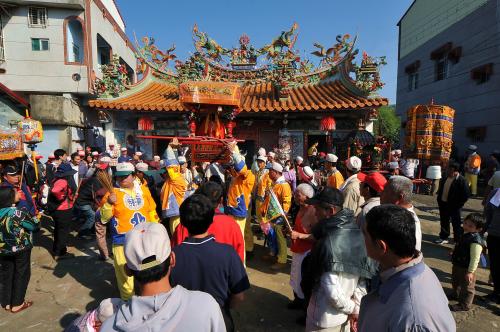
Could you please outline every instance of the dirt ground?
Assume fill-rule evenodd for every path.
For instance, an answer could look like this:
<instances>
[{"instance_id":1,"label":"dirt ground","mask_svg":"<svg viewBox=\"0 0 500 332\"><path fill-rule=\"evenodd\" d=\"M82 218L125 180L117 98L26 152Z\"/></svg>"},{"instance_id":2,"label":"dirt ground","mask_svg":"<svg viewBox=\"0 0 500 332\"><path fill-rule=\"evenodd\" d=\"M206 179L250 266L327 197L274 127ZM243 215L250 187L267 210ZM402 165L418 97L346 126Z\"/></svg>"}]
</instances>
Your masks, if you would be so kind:
<instances>
[{"instance_id":1,"label":"dirt ground","mask_svg":"<svg viewBox=\"0 0 500 332\"><path fill-rule=\"evenodd\" d=\"M102 262L97 259L97 252L94 241L83 241L72 237L70 243L76 258L55 262L49 253L52 242L52 225L44 219L43 230L35 236L36 245L32 253L32 275L28 291L27 298L34 301L34 307L18 314L12 314L0 311L0 331L61 331L70 322L84 312L95 307L104 298L117 297L118 293L115 286L114 273L111 262ZM268 263L261 260L260 256L265 253L262 239L257 239L255 256L248 264L248 273L252 286L246 295L246 301L234 311L233 315L238 331L301 331L305 329L294 322L301 313L287 310L286 305L293 296L289 283L289 269L278 273L271 270ZM446 292L450 289L451 273L451 266L448 253L452 246L437 246L433 242L439 230L439 219L434 197L417 195L414 200L417 212L422 221L423 234L423 252L426 262L434 271L441 281ZM483 302L476 295L475 306L470 312L454 314L457 324L458 331L500 331L500 306ZM488 283L488 270L478 269L477 295L481 296L491 291L491 287ZM475 199L467 203L464 214L473 211L478 211L482 208L479 200Z\"/></svg>"}]
</instances>

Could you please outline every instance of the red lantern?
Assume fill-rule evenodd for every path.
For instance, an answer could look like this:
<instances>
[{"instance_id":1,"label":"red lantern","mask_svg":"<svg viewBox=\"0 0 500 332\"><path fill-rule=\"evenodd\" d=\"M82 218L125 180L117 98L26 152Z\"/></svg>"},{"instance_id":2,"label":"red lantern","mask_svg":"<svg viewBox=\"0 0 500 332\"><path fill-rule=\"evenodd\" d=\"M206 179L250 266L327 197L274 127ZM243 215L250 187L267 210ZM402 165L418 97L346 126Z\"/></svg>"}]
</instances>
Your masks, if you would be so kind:
<instances>
[{"instance_id":1,"label":"red lantern","mask_svg":"<svg viewBox=\"0 0 500 332\"><path fill-rule=\"evenodd\" d=\"M335 120L333 116L326 116L322 118L320 125L320 130L323 131L332 131L336 129L336 124Z\"/></svg>"},{"instance_id":2,"label":"red lantern","mask_svg":"<svg viewBox=\"0 0 500 332\"><path fill-rule=\"evenodd\" d=\"M144 116L144 117L139 118L138 123L138 130L147 130L145 131L153 130L154 128L153 122L152 118L148 116Z\"/></svg>"}]
</instances>

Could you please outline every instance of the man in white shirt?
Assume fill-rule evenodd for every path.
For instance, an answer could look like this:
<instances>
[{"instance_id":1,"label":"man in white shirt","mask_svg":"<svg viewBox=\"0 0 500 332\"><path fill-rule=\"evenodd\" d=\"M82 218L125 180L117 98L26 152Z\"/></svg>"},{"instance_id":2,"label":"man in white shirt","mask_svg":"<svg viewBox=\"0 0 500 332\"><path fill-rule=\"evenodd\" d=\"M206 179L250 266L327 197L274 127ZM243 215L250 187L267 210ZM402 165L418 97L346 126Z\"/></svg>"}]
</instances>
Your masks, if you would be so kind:
<instances>
[{"instance_id":1,"label":"man in white shirt","mask_svg":"<svg viewBox=\"0 0 500 332\"><path fill-rule=\"evenodd\" d=\"M303 277L302 286L306 299L310 296L307 312L306 331L326 330L331 331L349 331L349 324L357 320L361 298L366 294L366 279L370 279L375 274L376 268L372 261L368 260L362 232L354 221L354 216L352 210L343 208L344 198L342 193L338 190L330 187L326 187L311 199L306 200L306 204L314 205L316 218L320 221L310 230L317 241L304 267L306 272Z\"/></svg>"},{"instance_id":2,"label":"man in white shirt","mask_svg":"<svg viewBox=\"0 0 500 332\"><path fill-rule=\"evenodd\" d=\"M421 251L421 245L422 235L420 221L414 210L412 203L413 183L409 178L403 176L395 175L390 178L385 186L380 198L380 204L395 204L408 210L412 215L415 221L415 226L416 250Z\"/></svg>"},{"instance_id":3,"label":"man in white shirt","mask_svg":"<svg viewBox=\"0 0 500 332\"><path fill-rule=\"evenodd\" d=\"M78 152L76 152L71 155L71 167L77 172L73 175L75 183L78 188L79 184L79 173L81 158Z\"/></svg>"},{"instance_id":4,"label":"man in white shirt","mask_svg":"<svg viewBox=\"0 0 500 332\"><path fill-rule=\"evenodd\" d=\"M345 201L344 199L343 207L352 210L356 217L361 211L361 207L364 202L364 198L361 196L360 189L360 181L358 178L358 174L360 171L362 166L362 162L360 158L354 156L349 158L346 162L347 171L348 178L344 181L342 185L339 189L344 195Z\"/></svg>"}]
</instances>

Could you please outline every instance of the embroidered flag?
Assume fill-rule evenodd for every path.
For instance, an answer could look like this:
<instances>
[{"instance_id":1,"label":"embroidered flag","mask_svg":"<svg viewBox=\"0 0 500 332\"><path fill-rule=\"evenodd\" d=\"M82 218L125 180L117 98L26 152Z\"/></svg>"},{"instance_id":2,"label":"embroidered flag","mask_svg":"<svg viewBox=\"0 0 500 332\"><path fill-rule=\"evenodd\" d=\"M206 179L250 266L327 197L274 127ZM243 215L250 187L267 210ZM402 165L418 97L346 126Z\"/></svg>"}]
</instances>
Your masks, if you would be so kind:
<instances>
[{"instance_id":1,"label":"embroidered flag","mask_svg":"<svg viewBox=\"0 0 500 332\"><path fill-rule=\"evenodd\" d=\"M286 215L280 203L273 190L271 188L268 192L270 196L269 202L264 218L264 222L268 222L273 220L281 216L286 216Z\"/></svg>"}]
</instances>

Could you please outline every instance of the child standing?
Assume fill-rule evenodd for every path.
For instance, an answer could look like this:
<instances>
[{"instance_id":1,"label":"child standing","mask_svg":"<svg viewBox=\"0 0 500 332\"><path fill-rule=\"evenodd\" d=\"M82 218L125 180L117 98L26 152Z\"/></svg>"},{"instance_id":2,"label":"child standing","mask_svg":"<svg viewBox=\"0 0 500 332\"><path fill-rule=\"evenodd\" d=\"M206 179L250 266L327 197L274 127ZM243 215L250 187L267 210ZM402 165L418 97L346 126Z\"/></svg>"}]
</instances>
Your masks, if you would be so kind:
<instances>
[{"instance_id":1,"label":"child standing","mask_svg":"<svg viewBox=\"0 0 500 332\"><path fill-rule=\"evenodd\" d=\"M2 307L6 310L16 313L33 306L33 301L26 301L25 297L31 273L30 264L30 260L31 250L33 246L32 241L32 232L38 229L38 220L30 215L28 211L24 208L16 208L15 205L20 200L20 194L16 189L8 187L0 187L0 302Z\"/></svg>"},{"instance_id":2,"label":"child standing","mask_svg":"<svg viewBox=\"0 0 500 332\"><path fill-rule=\"evenodd\" d=\"M450 306L451 311L469 311L471 308L475 293L476 271L485 242L480 233L484 229L485 221L483 216L479 213L471 213L464 219L463 224L464 234L455 246L452 256L452 283L453 291L452 298L458 299L458 304Z\"/></svg>"}]
</instances>

